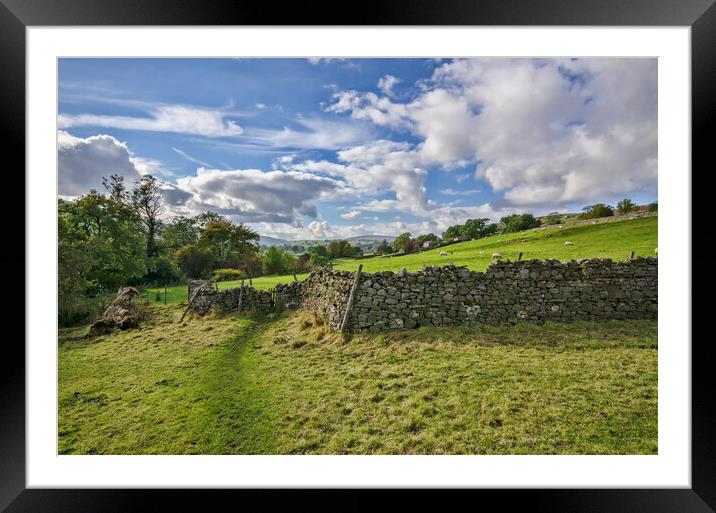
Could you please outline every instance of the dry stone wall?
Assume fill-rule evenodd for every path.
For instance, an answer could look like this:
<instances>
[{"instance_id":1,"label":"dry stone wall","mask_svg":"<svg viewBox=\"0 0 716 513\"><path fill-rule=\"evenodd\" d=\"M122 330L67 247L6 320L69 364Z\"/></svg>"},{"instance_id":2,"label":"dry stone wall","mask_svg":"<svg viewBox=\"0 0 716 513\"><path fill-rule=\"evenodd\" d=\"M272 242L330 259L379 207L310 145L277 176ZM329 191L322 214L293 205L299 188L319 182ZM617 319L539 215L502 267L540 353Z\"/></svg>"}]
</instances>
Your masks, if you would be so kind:
<instances>
[{"instance_id":1,"label":"dry stone wall","mask_svg":"<svg viewBox=\"0 0 716 513\"><path fill-rule=\"evenodd\" d=\"M550 319L562 321L657 318L658 300L658 260L654 258L638 258L615 263L608 259L586 259L562 263L556 260L497 261L484 272L474 272L465 267L452 266L426 267L416 272L392 272L362 273L348 320L348 330L354 332L376 332L391 329L408 329L425 326L486 323L491 324L515 323L522 321L540 323ZM268 311L300 308L323 316L331 328L338 329L344 315L355 273L324 268L314 272L304 281L278 286L272 291L258 291L250 287L244 287L243 309L258 309ZM216 291L202 289L195 302L194 311L204 313L212 310L235 311L238 305L239 289Z\"/></svg>"}]
</instances>

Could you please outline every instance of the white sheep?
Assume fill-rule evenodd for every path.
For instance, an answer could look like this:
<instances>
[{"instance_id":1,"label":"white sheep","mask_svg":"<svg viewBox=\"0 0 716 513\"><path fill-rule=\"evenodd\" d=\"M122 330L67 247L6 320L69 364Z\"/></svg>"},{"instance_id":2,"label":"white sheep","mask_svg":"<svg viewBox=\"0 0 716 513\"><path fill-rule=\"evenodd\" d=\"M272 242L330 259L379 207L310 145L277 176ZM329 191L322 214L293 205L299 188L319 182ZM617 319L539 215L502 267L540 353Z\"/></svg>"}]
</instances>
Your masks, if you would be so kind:
<instances>
[{"instance_id":1,"label":"white sheep","mask_svg":"<svg viewBox=\"0 0 716 513\"><path fill-rule=\"evenodd\" d=\"M440 251L439 254L441 256L448 256L448 252L444 251Z\"/></svg>"},{"instance_id":2,"label":"white sheep","mask_svg":"<svg viewBox=\"0 0 716 513\"><path fill-rule=\"evenodd\" d=\"M499 253L496 252L492 254L492 259L501 259L502 257L503 256Z\"/></svg>"},{"instance_id":3,"label":"white sheep","mask_svg":"<svg viewBox=\"0 0 716 513\"><path fill-rule=\"evenodd\" d=\"M565 241L564 245L567 246L574 246L574 243L570 241Z\"/></svg>"}]
</instances>

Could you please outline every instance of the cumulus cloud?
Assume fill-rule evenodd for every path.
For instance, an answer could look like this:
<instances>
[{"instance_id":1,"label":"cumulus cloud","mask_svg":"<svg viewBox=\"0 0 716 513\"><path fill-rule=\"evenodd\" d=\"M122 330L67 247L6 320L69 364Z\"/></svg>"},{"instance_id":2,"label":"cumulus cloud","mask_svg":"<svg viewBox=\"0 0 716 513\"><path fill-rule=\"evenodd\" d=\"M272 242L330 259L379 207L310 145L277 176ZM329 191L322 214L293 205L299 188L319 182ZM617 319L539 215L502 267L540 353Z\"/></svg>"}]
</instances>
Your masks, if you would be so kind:
<instances>
[{"instance_id":1,"label":"cumulus cloud","mask_svg":"<svg viewBox=\"0 0 716 513\"><path fill-rule=\"evenodd\" d=\"M199 212L209 210L230 216L240 222L262 222L287 223L302 226L304 216L317 218L317 210L314 202L319 199L329 197L338 192L343 186L341 182L333 179L295 171L273 171L265 172L257 169L235 170L220 170L199 168L194 176L177 178L176 187L192 196L181 204L184 209Z\"/></svg>"},{"instance_id":2,"label":"cumulus cloud","mask_svg":"<svg viewBox=\"0 0 716 513\"><path fill-rule=\"evenodd\" d=\"M351 220L358 219L362 215L361 211L357 210L351 210L351 211L344 213L340 215L341 218Z\"/></svg>"},{"instance_id":3,"label":"cumulus cloud","mask_svg":"<svg viewBox=\"0 0 716 513\"><path fill-rule=\"evenodd\" d=\"M132 154L125 143L121 142L109 135L98 135L85 138L75 137L65 131L58 131L58 157L59 179L58 189L61 196L75 196L85 194L91 189L102 190L102 178L115 174L123 176L128 182L137 181L148 169L148 162L144 160L138 160Z\"/></svg>"},{"instance_id":4,"label":"cumulus cloud","mask_svg":"<svg viewBox=\"0 0 716 513\"><path fill-rule=\"evenodd\" d=\"M394 96L393 87L402 81L395 76L388 74L378 80L378 87L385 95L390 96Z\"/></svg>"},{"instance_id":5,"label":"cumulus cloud","mask_svg":"<svg viewBox=\"0 0 716 513\"><path fill-rule=\"evenodd\" d=\"M502 193L502 202L515 206L555 206L568 203L593 201L637 191L655 192L657 180L657 65L655 59L466 59L447 62L436 68L431 80L421 82L421 92L410 101L402 102L370 92L336 91L327 112L347 113L354 119L368 120L377 125L406 131L422 140L414 149L414 164L424 167L437 165L446 170L472 162L477 163L475 178L486 181L493 190Z\"/></svg>"}]
</instances>

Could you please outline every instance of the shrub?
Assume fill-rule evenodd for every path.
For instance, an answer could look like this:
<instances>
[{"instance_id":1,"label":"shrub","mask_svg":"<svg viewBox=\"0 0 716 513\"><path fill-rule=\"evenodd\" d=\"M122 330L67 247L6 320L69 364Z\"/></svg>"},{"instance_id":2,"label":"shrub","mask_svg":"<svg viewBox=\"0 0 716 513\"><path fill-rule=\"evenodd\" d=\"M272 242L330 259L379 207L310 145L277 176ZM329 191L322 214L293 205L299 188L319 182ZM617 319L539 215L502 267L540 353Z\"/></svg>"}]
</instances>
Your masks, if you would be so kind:
<instances>
[{"instance_id":1,"label":"shrub","mask_svg":"<svg viewBox=\"0 0 716 513\"><path fill-rule=\"evenodd\" d=\"M638 209L637 205L629 199L625 198L617 203L616 209L620 214L624 214Z\"/></svg>"},{"instance_id":2,"label":"shrub","mask_svg":"<svg viewBox=\"0 0 716 513\"><path fill-rule=\"evenodd\" d=\"M609 217L614 215L613 209L611 206L600 203L590 206L584 207L584 213L580 214L579 219L592 219L605 217Z\"/></svg>"},{"instance_id":3,"label":"shrub","mask_svg":"<svg viewBox=\"0 0 716 513\"><path fill-rule=\"evenodd\" d=\"M215 281L228 281L239 280L246 277L242 270L233 268L214 269L212 276Z\"/></svg>"},{"instance_id":4,"label":"shrub","mask_svg":"<svg viewBox=\"0 0 716 513\"><path fill-rule=\"evenodd\" d=\"M503 225L503 231L507 233L522 231L540 226L540 221L531 214L528 213L524 214L515 214L501 218Z\"/></svg>"},{"instance_id":5,"label":"shrub","mask_svg":"<svg viewBox=\"0 0 716 513\"><path fill-rule=\"evenodd\" d=\"M545 225L554 225L561 224L562 220L562 215L556 212L551 212L545 217L544 221L543 221Z\"/></svg>"},{"instance_id":6,"label":"shrub","mask_svg":"<svg viewBox=\"0 0 716 513\"><path fill-rule=\"evenodd\" d=\"M73 294L60 294L58 298L58 325L61 327L67 327L90 322L100 315L111 301L111 299L108 295L89 297Z\"/></svg>"}]
</instances>

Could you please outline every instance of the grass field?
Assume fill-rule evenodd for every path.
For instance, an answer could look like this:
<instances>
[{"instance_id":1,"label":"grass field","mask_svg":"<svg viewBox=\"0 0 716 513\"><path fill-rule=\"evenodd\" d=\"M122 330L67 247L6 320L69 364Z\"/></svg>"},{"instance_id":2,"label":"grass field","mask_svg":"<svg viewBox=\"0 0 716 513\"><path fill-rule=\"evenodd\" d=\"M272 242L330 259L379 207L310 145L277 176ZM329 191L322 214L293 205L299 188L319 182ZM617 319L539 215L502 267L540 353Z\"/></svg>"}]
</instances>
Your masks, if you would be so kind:
<instances>
[{"instance_id":1,"label":"grass field","mask_svg":"<svg viewBox=\"0 0 716 513\"><path fill-rule=\"evenodd\" d=\"M307 314L289 313L272 320L247 317L189 318L180 324L181 307L149 308L149 317L139 329L91 339L82 338L87 328L61 330L59 350L59 453L64 454L325 454L657 454L657 321L637 321L505 326L454 327L356 336L347 342Z\"/></svg>"},{"instance_id":2,"label":"grass field","mask_svg":"<svg viewBox=\"0 0 716 513\"><path fill-rule=\"evenodd\" d=\"M355 271L359 263L363 265L363 271L370 272L388 270L397 271L404 267L410 271L416 271L426 265L444 265L450 262L456 265L464 265L476 271L484 271L490 263L492 254L497 251L506 259L516 260L521 251L524 259L557 259L563 261L580 258L611 258L615 260L627 259L633 250L636 256L654 256L654 250L657 246L658 218L655 216L621 221L601 222L593 225L589 224L540 229L488 237L474 241L468 241L420 253L394 257L375 257L358 260L354 259L338 259L333 262L336 269ZM288 283L294 280L292 275L280 276L266 276L253 279L254 288L269 289L280 283ZM167 294L167 304L176 304L187 301L187 286L169 287ZM238 280L218 283L220 289L240 286ZM161 300L157 302L154 290L148 296L153 304L163 304L163 288ZM448 251L448 256L440 256L439 251ZM574 246L564 246L565 241L573 242ZM297 279L304 279L308 274L299 274Z\"/></svg>"}]
</instances>

